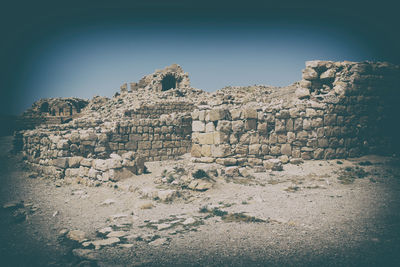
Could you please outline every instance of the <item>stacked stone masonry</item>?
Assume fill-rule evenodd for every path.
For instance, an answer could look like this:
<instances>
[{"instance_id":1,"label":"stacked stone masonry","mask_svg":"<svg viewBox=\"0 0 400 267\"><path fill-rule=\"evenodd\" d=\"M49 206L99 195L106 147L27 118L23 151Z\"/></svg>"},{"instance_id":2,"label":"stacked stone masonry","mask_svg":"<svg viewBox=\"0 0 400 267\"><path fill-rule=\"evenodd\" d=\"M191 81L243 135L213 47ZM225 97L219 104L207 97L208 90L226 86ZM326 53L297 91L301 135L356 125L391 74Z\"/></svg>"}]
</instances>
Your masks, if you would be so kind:
<instances>
[{"instance_id":1,"label":"stacked stone masonry","mask_svg":"<svg viewBox=\"0 0 400 267\"><path fill-rule=\"evenodd\" d=\"M194 161L205 162L214 162L224 165L249 165L254 166L275 164L276 157L282 162L315 159L326 159L354 157L370 153L389 154L396 153L400 146L398 139L399 89L400 67L388 63L312 61L306 63L301 81L284 88L257 86L251 87L247 98L242 97L244 88L229 87L214 93L209 93L189 87L188 76L177 64L143 78L130 93L125 85L121 87L121 93L110 99L96 97L90 102L80 118L76 118L65 124L47 125L22 132L23 149L28 162L32 167L49 175L60 177L76 176L99 181L118 180L133 174L140 174L145 170L144 162L172 159L190 151ZM165 91L161 86L164 77L174 75L178 88Z\"/></svg>"},{"instance_id":2,"label":"stacked stone masonry","mask_svg":"<svg viewBox=\"0 0 400 267\"><path fill-rule=\"evenodd\" d=\"M179 115L164 115L157 119L128 120L123 122L113 123L107 123L99 127L84 129L65 129L55 126L49 129L39 129L27 131L23 134L24 152L28 162L37 170L41 170L46 174L60 177L78 175L84 178L97 179L102 181L113 180L118 180L130 173L141 174L144 170L144 161L154 161L172 159L178 156L189 152L191 147L191 117L189 113Z\"/></svg>"}]
</instances>

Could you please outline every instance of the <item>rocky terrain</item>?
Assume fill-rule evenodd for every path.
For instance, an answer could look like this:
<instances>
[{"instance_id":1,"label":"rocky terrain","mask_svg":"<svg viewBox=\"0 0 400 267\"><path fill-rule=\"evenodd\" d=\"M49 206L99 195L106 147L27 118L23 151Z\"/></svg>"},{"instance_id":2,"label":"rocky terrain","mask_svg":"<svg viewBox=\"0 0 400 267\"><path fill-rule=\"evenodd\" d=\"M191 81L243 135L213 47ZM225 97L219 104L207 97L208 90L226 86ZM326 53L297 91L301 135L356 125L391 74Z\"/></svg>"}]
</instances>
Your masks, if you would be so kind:
<instances>
[{"instance_id":1,"label":"rocky terrain","mask_svg":"<svg viewBox=\"0 0 400 267\"><path fill-rule=\"evenodd\" d=\"M187 153L177 160L145 163L147 170L145 174L133 176L118 182L111 182L94 185L85 185L85 180L62 180L43 177L21 165L19 158L8 153L11 137L1 139L2 184L1 193L1 257L6 266L182 266L205 265L209 266L322 265L334 266L343 265L394 266L399 264L400 233L399 206L400 173L398 159L389 157L369 156L344 160L316 160L283 164L279 169L259 173L253 168L240 167L234 176L213 164L193 163Z\"/></svg>"}]
</instances>

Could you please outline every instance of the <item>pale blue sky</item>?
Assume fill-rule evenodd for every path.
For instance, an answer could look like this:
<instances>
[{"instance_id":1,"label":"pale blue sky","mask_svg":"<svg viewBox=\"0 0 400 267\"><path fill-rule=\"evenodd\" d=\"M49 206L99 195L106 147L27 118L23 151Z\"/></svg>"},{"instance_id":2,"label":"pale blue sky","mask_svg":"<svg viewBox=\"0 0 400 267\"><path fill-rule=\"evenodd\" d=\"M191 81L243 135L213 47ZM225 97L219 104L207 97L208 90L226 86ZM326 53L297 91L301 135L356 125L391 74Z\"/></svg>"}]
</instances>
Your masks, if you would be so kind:
<instances>
[{"instance_id":1,"label":"pale blue sky","mask_svg":"<svg viewBox=\"0 0 400 267\"><path fill-rule=\"evenodd\" d=\"M301 71L306 60L320 59L329 60L365 60L369 54L368 48L359 39L354 39L348 34L336 31L332 28L321 28L292 23L282 25L256 26L231 25L205 26L166 25L139 26L132 27L121 25L86 27L73 31L66 31L48 38L33 49L24 66L23 79L20 85L26 94L17 108L19 112L30 106L33 101L45 97L73 97L90 98L95 95L112 96L123 82L137 81L143 76L173 63L180 64L190 75L192 86L208 91L214 91L228 85L245 85L262 84L278 86L285 86L301 79Z\"/></svg>"}]
</instances>

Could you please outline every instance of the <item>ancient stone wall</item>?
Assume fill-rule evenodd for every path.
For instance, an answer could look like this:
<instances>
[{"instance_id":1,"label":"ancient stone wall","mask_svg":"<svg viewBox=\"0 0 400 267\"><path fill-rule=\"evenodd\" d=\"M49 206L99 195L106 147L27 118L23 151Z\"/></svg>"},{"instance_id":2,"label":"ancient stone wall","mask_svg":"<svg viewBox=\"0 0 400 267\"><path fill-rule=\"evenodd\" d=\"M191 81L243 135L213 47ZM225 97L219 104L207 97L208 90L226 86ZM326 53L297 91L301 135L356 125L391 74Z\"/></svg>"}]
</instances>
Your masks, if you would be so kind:
<instances>
[{"instance_id":1,"label":"ancient stone wall","mask_svg":"<svg viewBox=\"0 0 400 267\"><path fill-rule=\"evenodd\" d=\"M87 105L88 101L83 99L75 98L48 98L42 99L33 103L32 107L24 112L17 120L17 129L31 129L39 125L46 124L58 124L67 122L74 118L76 118Z\"/></svg>"},{"instance_id":2,"label":"ancient stone wall","mask_svg":"<svg viewBox=\"0 0 400 267\"><path fill-rule=\"evenodd\" d=\"M178 102L176 101L167 101L151 104L143 104L138 108L134 109L126 110L124 115L130 118L140 119L143 118L159 118L163 114L181 113L190 112L194 111L194 104L189 102L183 101Z\"/></svg>"},{"instance_id":3,"label":"ancient stone wall","mask_svg":"<svg viewBox=\"0 0 400 267\"><path fill-rule=\"evenodd\" d=\"M190 139L191 131L191 118L189 114L171 115L164 115L157 119L128 120L121 122L111 122L95 127L81 128L75 129L74 124L41 128L23 132L23 150L26 157L31 166L45 174L57 177L74 176L102 181L118 180L134 173L139 174L144 171L144 161L162 160L171 159L190 151L191 143Z\"/></svg>"},{"instance_id":4,"label":"ancient stone wall","mask_svg":"<svg viewBox=\"0 0 400 267\"><path fill-rule=\"evenodd\" d=\"M392 65L379 63L339 63L315 61L307 63L300 86L296 92L298 99L277 104L255 104L244 107L220 107L193 111L192 156L203 162L215 162L227 165L245 164L256 165L268 165L271 157L280 157L285 161L296 158L309 159L325 159L353 157L368 153L393 153L397 149L393 145L396 133L393 129L393 114L399 114L398 101L398 67Z\"/></svg>"}]
</instances>

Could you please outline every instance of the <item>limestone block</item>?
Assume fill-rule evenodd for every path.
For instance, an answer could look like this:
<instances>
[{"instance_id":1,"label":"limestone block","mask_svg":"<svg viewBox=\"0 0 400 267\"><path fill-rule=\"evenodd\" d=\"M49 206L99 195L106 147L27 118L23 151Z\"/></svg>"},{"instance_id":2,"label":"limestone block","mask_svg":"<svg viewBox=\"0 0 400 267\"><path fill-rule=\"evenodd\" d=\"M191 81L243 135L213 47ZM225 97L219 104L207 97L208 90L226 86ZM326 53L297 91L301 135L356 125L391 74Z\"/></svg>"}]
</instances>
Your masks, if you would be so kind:
<instances>
[{"instance_id":1,"label":"limestone block","mask_svg":"<svg viewBox=\"0 0 400 267\"><path fill-rule=\"evenodd\" d=\"M281 151L280 146L271 146L270 149L270 154L273 155L280 155L281 153Z\"/></svg>"},{"instance_id":2,"label":"limestone block","mask_svg":"<svg viewBox=\"0 0 400 267\"><path fill-rule=\"evenodd\" d=\"M247 155L248 153L248 146L244 145L240 145L236 146L235 150L235 154Z\"/></svg>"},{"instance_id":3,"label":"limestone block","mask_svg":"<svg viewBox=\"0 0 400 267\"><path fill-rule=\"evenodd\" d=\"M317 114L316 110L311 108L307 108L306 111L306 117L315 117Z\"/></svg>"},{"instance_id":4,"label":"limestone block","mask_svg":"<svg viewBox=\"0 0 400 267\"><path fill-rule=\"evenodd\" d=\"M69 149L69 141L66 139L62 139L58 141L57 144L57 149L61 149L65 150Z\"/></svg>"},{"instance_id":5,"label":"limestone block","mask_svg":"<svg viewBox=\"0 0 400 267\"><path fill-rule=\"evenodd\" d=\"M70 169L66 169L65 172L65 176L70 177L78 177L79 175L79 169L77 168L68 168Z\"/></svg>"},{"instance_id":6,"label":"limestone block","mask_svg":"<svg viewBox=\"0 0 400 267\"><path fill-rule=\"evenodd\" d=\"M92 161L93 161L92 159L84 158L83 158L80 163L81 166L90 167L92 166Z\"/></svg>"},{"instance_id":7,"label":"limestone block","mask_svg":"<svg viewBox=\"0 0 400 267\"><path fill-rule=\"evenodd\" d=\"M239 132L243 131L244 127L244 124L242 120L235 120L237 121L232 121L232 128L233 132Z\"/></svg>"},{"instance_id":8,"label":"limestone block","mask_svg":"<svg viewBox=\"0 0 400 267\"><path fill-rule=\"evenodd\" d=\"M159 149L163 147L163 145L162 141L152 141L152 148L155 149Z\"/></svg>"},{"instance_id":9,"label":"limestone block","mask_svg":"<svg viewBox=\"0 0 400 267\"><path fill-rule=\"evenodd\" d=\"M201 146L197 144L193 144L191 148L191 156L193 157L200 158L202 156L201 151Z\"/></svg>"},{"instance_id":10,"label":"limestone block","mask_svg":"<svg viewBox=\"0 0 400 267\"><path fill-rule=\"evenodd\" d=\"M324 124L325 126L329 126L336 125L336 118L337 118L336 114L327 114L325 115L324 116Z\"/></svg>"},{"instance_id":11,"label":"limestone block","mask_svg":"<svg viewBox=\"0 0 400 267\"><path fill-rule=\"evenodd\" d=\"M289 156L291 156L291 145L289 144L282 144L281 149L281 154Z\"/></svg>"},{"instance_id":12,"label":"limestone block","mask_svg":"<svg viewBox=\"0 0 400 267\"><path fill-rule=\"evenodd\" d=\"M68 167L68 158L55 158L57 159L53 159L53 161L52 165L57 167L62 168L64 169Z\"/></svg>"},{"instance_id":13,"label":"limestone block","mask_svg":"<svg viewBox=\"0 0 400 267\"><path fill-rule=\"evenodd\" d=\"M323 119L321 118L314 118L311 122L311 127L314 128L322 127L323 125Z\"/></svg>"},{"instance_id":14,"label":"limestone block","mask_svg":"<svg viewBox=\"0 0 400 267\"><path fill-rule=\"evenodd\" d=\"M319 77L318 72L311 68L305 68L304 70L303 68L302 74L302 78L306 80L317 80Z\"/></svg>"},{"instance_id":15,"label":"limestone block","mask_svg":"<svg viewBox=\"0 0 400 267\"><path fill-rule=\"evenodd\" d=\"M230 156L231 154L230 146L225 144L220 144L222 145L212 145L211 148L212 157L216 157L218 158Z\"/></svg>"},{"instance_id":16,"label":"limestone block","mask_svg":"<svg viewBox=\"0 0 400 267\"><path fill-rule=\"evenodd\" d=\"M266 134L267 132L267 123L258 123L257 127L257 131L262 134ZM233 128L233 125L232 126Z\"/></svg>"},{"instance_id":17,"label":"limestone block","mask_svg":"<svg viewBox=\"0 0 400 267\"><path fill-rule=\"evenodd\" d=\"M220 131L228 133L232 131L232 126L231 121L223 120L219 120L216 129L218 131Z\"/></svg>"},{"instance_id":18,"label":"limestone block","mask_svg":"<svg viewBox=\"0 0 400 267\"><path fill-rule=\"evenodd\" d=\"M282 155L278 158L282 163L283 164L287 164L289 161L289 157L286 155Z\"/></svg>"},{"instance_id":19,"label":"limestone block","mask_svg":"<svg viewBox=\"0 0 400 267\"><path fill-rule=\"evenodd\" d=\"M122 168L122 157L121 159L115 158L111 158L106 160L107 169L111 169Z\"/></svg>"},{"instance_id":20,"label":"limestone block","mask_svg":"<svg viewBox=\"0 0 400 267\"><path fill-rule=\"evenodd\" d=\"M280 112L276 114L276 118L279 119L288 119L290 116L290 114L289 110L281 110Z\"/></svg>"},{"instance_id":21,"label":"limestone block","mask_svg":"<svg viewBox=\"0 0 400 267\"><path fill-rule=\"evenodd\" d=\"M138 149L143 150L147 150L151 149L151 142L149 141L139 141L138 144Z\"/></svg>"},{"instance_id":22,"label":"limestone block","mask_svg":"<svg viewBox=\"0 0 400 267\"><path fill-rule=\"evenodd\" d=\"M193 121L192 124L192 131L197 132L204 132L205 130L205 123L201 121Z\"/></svg>"},{"instance_id":23,"label":"limestone block","mask_svg":"<svg viewBox=\"0 0 400 267\"><path fill-rule=\"evenodd\" d=\"M245 119L257 119L258 117L257 110L253 108L247 107L242 110L242 117Z\"/></svg>"},{"instance_id":24,"label":"limestone block","mask_svg":"<svg viewBox=\"0 0 400 267\"><path fill-rule=\"evenodd\" d=\"M71 168L79 168L80 164L83 159L83 157L79 156L73 156L75 157L70 157L68 160L68 166Z\"/></svg>"},{"instance_id":25,"label":"limestone block","mask_svg":"<svg viewBox=\"0 0 400 267\"><path fill-rule=\"evenodd\" d=\"M253 145L249 145L249 154L252 155L259 155L261 146L261 144L251 144Z\"/></svg>"},{"instance_id":26,"label":"limestone block","mask_svg":"<svg viewBox=\"0 0 400 267\"><path fill-rule=\"evenodd\" d=\"M299 83L299 85L302 89L309 88L311 87L312 83L311 81L305 80L301 80ZM309 94L309 91L308 92ZM297 96L297 93L296 94Z\"/></svg>"},{"instance_id":27,"label":"limestone block","mask_svg":"<svg viewBox=\"0 0 400 267\"><path fill-rule=\"evenodd\" d=\"M217 131L213 133L214 135L214 144L221 144L228 143L229 141L229 135L223 132Z\"/></svg>"},{"instance_id":28,"label":"limestone block","mask_svg":"<svg viewBox=\"0 0 400 267\"><path fill-rule=\"evenodd\" d=\"M205 126L205 131L208 132L213 132L215 131L215 127L214 122L208 122Z\"/></svg>"},{"instance_id":29,"label":"limestone block","mask_svg":"<svg viewBox=\"0 0 400 267\"><path fill-rule=\"evenodd\" d=\"M294 131L297 131L295 132L302 130L303 128L303 119L301 118L296 118L294 121Z\"/></svg>"},{"instance_id":30,"label":"limestone block","mask_svg":"<svg viewBox=\"0 0 400 267\"><path fill-rule=\"evenodd\" d=\"M129 178L133 176L134 176L134 172L131 170L134 168L130 168L124 167L125 168L115 169L110 169L109 172L109 179L113 181L119 181L123 179Z\"/></svg>"},{"instance_id":31,"label":"limestone block","mask_svg":"<svg viewBox=\"0 0 400 267\"><path fill-rule=\"evenodd\" d=\"M313 158L316 159L323 159L324 155L324 149L320 148L318 148L314 151Z\"/></svg>"},{"instance_id":32,"label":"limestone block","mask_svg":"<svg viewBox=\"0 0 400 267\"><path fill-rule=\"evenodd\" d=\"M275 122L275 132L282 132L286 131L286 125L285 120L276 119Z\"/></svg>"},{"instance_id":33,"label":"limestone block","mask_svg":"<svg viewBox=\"0 0 400 267\"><path fill-rule=\"evenodd\" d=\"M311 128L311 120L309 119L304 119L303 122L302 128L305 130L310 130Z\"/></svg>"},{"instance_id":34,"label":"limestone block","mask_svg":"<svg viewBox=\"0 0 400 267\"><path fill-rule=\"evenodd\" d=\"M263 161L263 165L265 169L269 170L278 171L282 171L283 169L282 162L278 159L271 159Z\"/></svg>"},{"instance_id":35,"label":"limestone block","mask_svg":"<svg viewBox=\"0 0 400 267\"><path fill-rule=\"evenodd\" d=\"M287 134L283 133L279 133L281 134L277 134L278 141L276 141L280 144L282 144L287 142Z\"/></svg>"},{"instance_id":36,"label":"limestone block","mask_svg":"<svg viewBox=\"0 0 400 267\"><path fill-rule=\"evenodd\" d=\"M233 158L218 158L217 160L216 158L216 163L226 166L233 166L237 165L237 159Z\"/></svg>"},{"instance_id":37,"label":"limestone block","mask_svg":"<svg viewBox=\"0 0 400 267\"><path fill-rule=\"evenodd\" d=\"M235 177L239 176L239 167L235 166L230 166L232 167L226 167L225 170L225 175L229 177Z\"/></svg>"},{"instance_id":38,"label":"limestone block","mask_svg":"<svg viewBox=\"0 0 400 267\"><path fill-rule=\"evenodd\" d=\"M201 148L201 155L204 157L212 157L211 146L212 145L202 145Z\"/></svg>"},{"instance_id":39,"label":"limestone block","mask_svg":"<svg viewBox=\"0 0 400 267\"><path fill-rule=\"evenodd\" d=\"M246 131L252 130L256 130L257 126L257 120L255 119L246 119L245 123L245 127L244 127Z\"/></svg>"},{"instance_id":40,"label":"limestone block","mask_svg":"<svg viewBox=\"0 0 400 267\"><path fill-rule=\"evenodd\" d=\"M203 144L207 145L214 144L214 134L212 133L199 133L198 137L199 141L198 139L199 144Z\"/></svg>"},{"instance_id":41,"label":"limestone block","mask_svg":"<svg viewBox=\"0 0 400 267\"><path fill-rule=\"evenodd\" d=\"M218 109L213 109L209 111L208 112L209 117L209 121L217 121L222 120L226 118L227 118L228 114L228 110L222 109L216 108Z\"/></svg>"},{"instance_id":42,"label":"limestone block","mask_svg":"<svg viewBox=\"0 0 400 267\"><path fill-rule=\"evenodd\" d=\"M97 177L97 175L101 175L103 173L93 168L90 168L87 175L89 178L96 179Z\"/></svg>"},{"instance_id":43,"label":"limestone block","mask_svg":"<svg viewBox=\"0 0 400 267\"><path fill-rule=\"evenodd\" d=\"M93 160L93 168L97 170L104 171L106 171L108 169L108 165L106 160L100 159L97 159Z\"/></svg>"},{"instance_id":44,"label":"limestone block","mask_svg":"<svg viewBox=\"0 0 400 267\"><path fill-rule=\"evenodd\" d=\"M324 72L320 75L320 79L323 80L332 80L334 79L336 74L336 70L332 68L333 69L329 69Z\"/></svg>"},{"instance_id":45,"label":"limestone block","mask_svg":"<svg viewBox=\"0 0 400 267\"><path fill-rule=\"evenodd\" d=\"M243 112L239 109L232 109L231 111L230 109L231 119L234 120L239 120L241 117L241 113Z\"/></svg>"}]
</instances>

